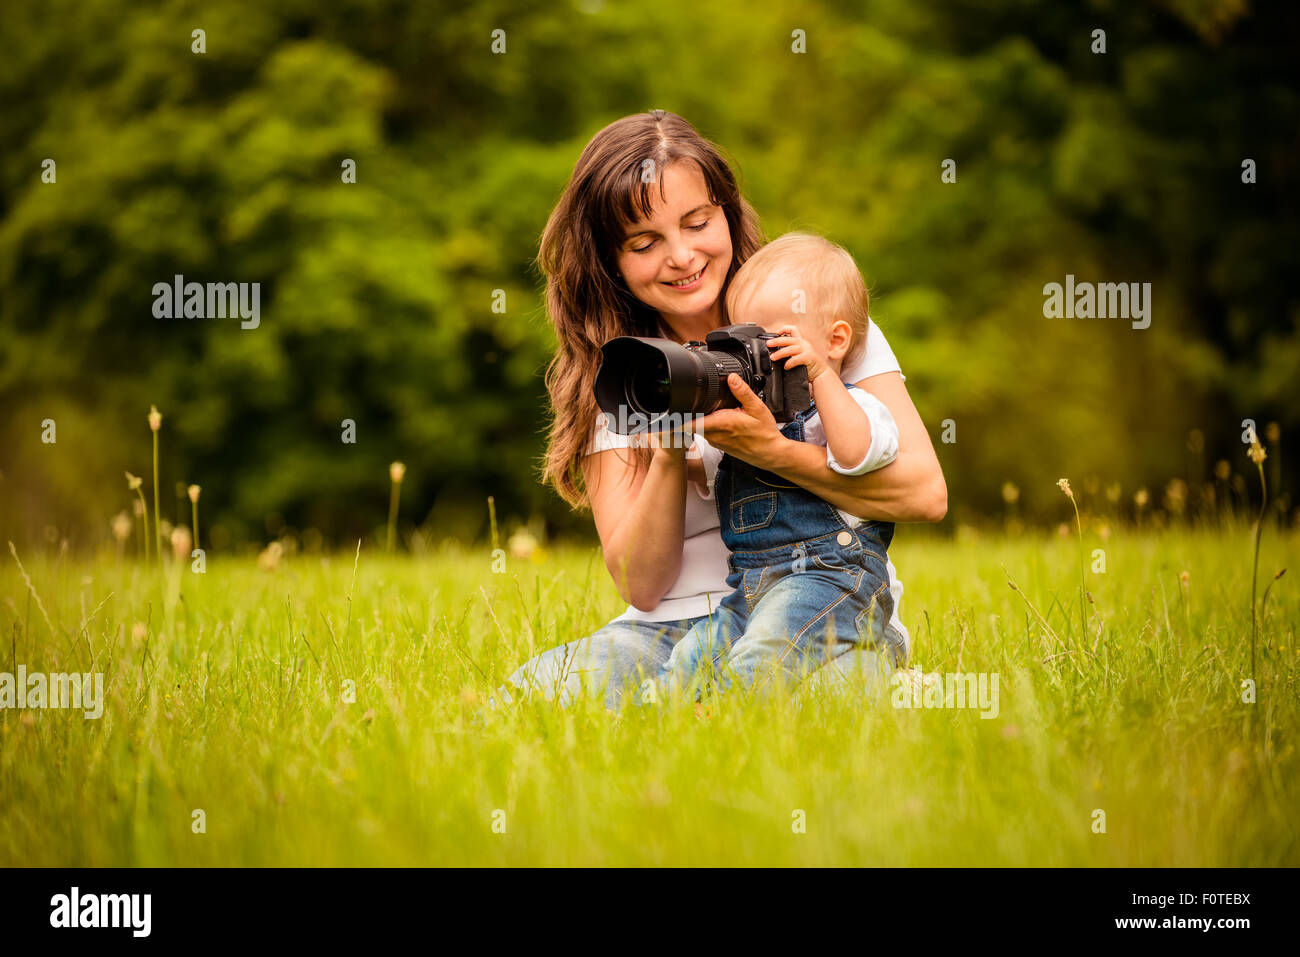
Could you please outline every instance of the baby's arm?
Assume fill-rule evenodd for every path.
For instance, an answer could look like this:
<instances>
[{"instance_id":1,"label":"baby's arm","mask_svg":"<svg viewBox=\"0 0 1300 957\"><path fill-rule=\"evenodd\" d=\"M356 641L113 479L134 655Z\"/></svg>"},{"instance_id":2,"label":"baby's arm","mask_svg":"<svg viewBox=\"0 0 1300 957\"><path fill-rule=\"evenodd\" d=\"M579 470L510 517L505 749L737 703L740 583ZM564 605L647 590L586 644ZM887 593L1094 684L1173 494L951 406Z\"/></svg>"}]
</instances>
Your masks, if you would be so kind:
<instances>
[{"instance_id":1,"label":"baby's arm","mask_svg":"<svg viewBox=\"0 0 1300 957\"><path fill-rule=\"evenodd\" d=\"M829 371L819 376L813 385L815 399L826 441L828 467L841 474L855 476L884 467L894 461L898 454L899 440L898 428L887 406L862 388L849 390L834 372Z\"/></svg>"},{"instance_id":2,"label":"baby's arm","mask_svg":"<svg viewBox=\"0 0 1300 957\"><path fill-rule=\"evenodd\" d=\"M835 463L859 463L865 459L873 440L873 424L864 409L855 402L846 387L833 370L826 368L812 384L813 394L822 423L828 452L828 464L833 468Z\"/></svg>"},{"instance_id":3,"label":"baby's arm","mask_svg":"<svg viewBox=\"0 0 1300 957\"><path fill-rule=\"evenodd\" d=\"M806 440L827 445L827 467L841 474L854 477L892 463L898 455L899 435L897 426L887 406L864 390L855 388L850 392L837 373L794 324L781 327L780 334L768 341L773 361L784 359L786 370L801 364L806 368L821 422L821 435L814 437L806 435ZM842 462L858 463L847 467Z\"/></svg>"}]
</instances>

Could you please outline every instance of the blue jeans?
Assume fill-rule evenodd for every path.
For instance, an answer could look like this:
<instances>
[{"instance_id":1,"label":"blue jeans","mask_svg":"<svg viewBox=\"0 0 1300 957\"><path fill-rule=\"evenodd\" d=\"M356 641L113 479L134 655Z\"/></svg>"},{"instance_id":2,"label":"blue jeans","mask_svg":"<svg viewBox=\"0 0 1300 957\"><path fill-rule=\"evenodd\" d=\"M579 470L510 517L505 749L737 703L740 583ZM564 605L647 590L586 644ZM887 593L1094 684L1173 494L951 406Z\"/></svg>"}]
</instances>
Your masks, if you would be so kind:
<instances>
[{"instance_id":1,"label":"blue jeans","mask_svg":"<svg viewBox=\"0 0 1300 957\"><path fill-rule=\"evenodd\" d=\"M583 694L601 694L608 708L617 709L625 693L640 703L639 692L645 681L662 673L678 643L696 627L710 619L702 617L664 622L613 620L589 636L543 652L515 671L492 697L491 707L535 695L567 705ZM848 680L868 680L878 695L890 672L890 662L883 656L862 648L845 652L812 675L809 684L829 688Z\"/></svg>"},{"instance_id":2,"label":"blue jeans","mask_svg":"<svg viewBox=\"0 0 1300 957\"><path fill-rule=\"evenodd\" d=\"M527 662L509 677L495 696L503 703L535 695L567 705L582 695L601 694L608 708L618 709L624 694L631 693L635 699L643 682L656 677L669 659L674 647L693 626L707 618L699 617L665 622L645 622L633 620L613 620L589 636L546 651Z\"/></svg>"},{"instance_id":3,"label":"blue jeans","mask_svg":"<svg viewBox=\"0 0 1300 957\"><path fill-rule=\"evenodd\" d=\"M725 690L737 685L747 691L760 692L778 683L792 686L829 662L856 648L876 648L890 653L892 666L902 665L905 651L888 641L885 628L893 608L884 561L873 548L869 532L843 546L833 535L800 543L794 552L782 550L733 571L727 582L734 590L723 599L713 616L699 620L673 650L656 679L671 693L692 685L697 695L707 683Z\"/></svg>"}]
</instances>

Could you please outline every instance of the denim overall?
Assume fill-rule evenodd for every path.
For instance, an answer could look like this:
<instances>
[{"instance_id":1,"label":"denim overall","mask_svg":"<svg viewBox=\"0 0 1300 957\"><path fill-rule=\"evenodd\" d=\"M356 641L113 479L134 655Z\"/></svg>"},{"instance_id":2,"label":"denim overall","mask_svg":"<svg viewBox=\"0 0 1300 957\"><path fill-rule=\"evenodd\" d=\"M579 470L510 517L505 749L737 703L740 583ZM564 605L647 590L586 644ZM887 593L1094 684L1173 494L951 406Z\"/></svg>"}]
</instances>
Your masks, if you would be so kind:
<instances>
[{"instance_id":1,"label":"denim overall","mask_svg":"<svg viewBox=\"0 0 1300 957\"><path fill-rule=\"evenodd\" d=\"M660 676L680 686L706 674L725 688L734 681L755 691L773 678L793 683L855 646L887 650L895 667L903 665L904 647L886 640L886 626L893 613L885 555L894 533L894 523L867 521L850 528L834 506L782 477L727 455L722 456L715 478L715 498L723 539L730 551L728 585L733 591L679 642ZM816 412L815 404L780 429L785 438L804 442L804 425Z\"/></svg>"}]
</instances>

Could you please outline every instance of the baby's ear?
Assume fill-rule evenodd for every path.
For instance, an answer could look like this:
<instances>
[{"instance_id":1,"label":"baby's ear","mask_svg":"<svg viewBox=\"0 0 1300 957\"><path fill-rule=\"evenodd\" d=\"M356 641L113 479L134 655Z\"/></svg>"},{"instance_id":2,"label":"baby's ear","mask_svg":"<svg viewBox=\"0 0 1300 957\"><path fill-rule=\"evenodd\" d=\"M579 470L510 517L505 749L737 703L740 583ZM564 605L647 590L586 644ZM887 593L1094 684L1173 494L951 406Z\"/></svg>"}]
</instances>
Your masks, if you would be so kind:
<instances>
[{"instance_id":1,"label":"baby's ear","mask_svg":"<svg viewBox=\"0 0 1300 957\"><path fill-rule=\"evenodd\" d=\"M828 359L842 359L852 345L854 332L852 324L842 318L836 317L831 323L827 355Z\"/></svg>"}]
</instances>

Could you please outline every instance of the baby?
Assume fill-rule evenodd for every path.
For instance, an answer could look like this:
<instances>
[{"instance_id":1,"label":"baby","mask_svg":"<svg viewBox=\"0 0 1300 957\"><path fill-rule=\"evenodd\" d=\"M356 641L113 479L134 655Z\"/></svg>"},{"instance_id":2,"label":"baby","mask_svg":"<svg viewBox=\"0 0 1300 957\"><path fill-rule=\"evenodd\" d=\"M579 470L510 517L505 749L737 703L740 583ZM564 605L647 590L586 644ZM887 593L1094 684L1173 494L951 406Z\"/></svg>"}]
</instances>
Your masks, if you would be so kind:
<instances>
[{"instance_id":1,"label":"baby","mask_svg":"<svg viewBox=\"0 0 1300 957\"><path fill-rule=\"evenodd\" d=\"M852 516L786 479L705 446L705 471L716 500L723 539L730 551L728 585L732 589L710 617L701 620L679 641L657 679L674 689L713 681L725 689L735 683L753 691L774 680L792 683L853 647L885 648L892 605L885 560L895 526ZM814 404L780 429L785 438L826 446L828 467L843 475L857 475L886 466L897 457L899 432L887 407L872 395L840 380L841 368L861 358L869 325L867 288L851 256L843 248L812 234L790 233L770 243L749 258L730 283L725 304L732 322L754 322L780 336L768 341L773 360L785 359L786 368L806 367ZM888 645L894 666L903 665L904 647Z\"/></svg>"}]
</instances>

